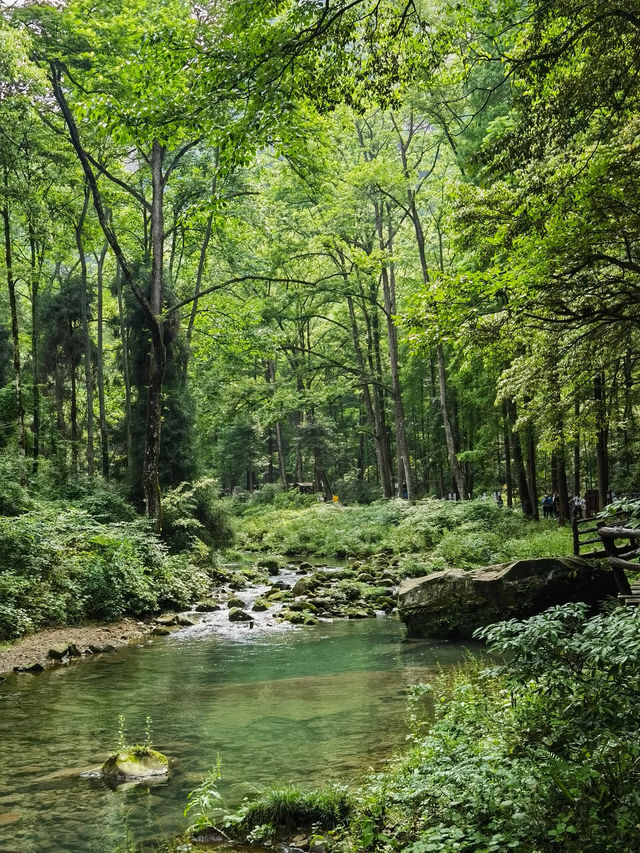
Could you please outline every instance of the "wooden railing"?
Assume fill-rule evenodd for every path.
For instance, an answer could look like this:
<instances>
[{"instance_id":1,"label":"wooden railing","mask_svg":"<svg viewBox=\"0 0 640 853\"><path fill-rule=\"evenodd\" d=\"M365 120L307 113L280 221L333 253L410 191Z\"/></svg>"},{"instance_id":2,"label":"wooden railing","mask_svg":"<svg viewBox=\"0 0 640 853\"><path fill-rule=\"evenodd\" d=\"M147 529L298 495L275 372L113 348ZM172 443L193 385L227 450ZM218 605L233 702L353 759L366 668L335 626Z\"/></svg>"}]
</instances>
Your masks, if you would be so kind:
<instances>
[{"instance_id":1,"label":"wooden railing","mask_svg":"<svg viewBox=\"0 0 640 853\"><path fill-rule=\"evenodd\" d=\"M603 525L598 528L598 534L601 540L619 590L619 597L629 604L640 604L640 585L633 586L628 582L627 571L640 571L640 565L631 561L640 556L640 529L629 527L623 525L613 526ZM620 540L626 540L621 544L615 544Z\"/></svg>"}]
</instances>

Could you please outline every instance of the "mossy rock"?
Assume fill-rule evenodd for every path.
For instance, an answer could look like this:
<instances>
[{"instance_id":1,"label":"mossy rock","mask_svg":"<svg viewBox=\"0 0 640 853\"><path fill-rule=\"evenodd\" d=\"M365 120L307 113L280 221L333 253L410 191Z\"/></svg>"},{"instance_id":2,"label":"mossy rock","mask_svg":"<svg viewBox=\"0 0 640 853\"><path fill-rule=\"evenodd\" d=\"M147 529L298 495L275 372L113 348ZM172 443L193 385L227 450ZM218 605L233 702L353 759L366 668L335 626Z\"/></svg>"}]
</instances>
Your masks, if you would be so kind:
<instances>
[{"instance_id":1,"label":"mossy rock","mask_svg":"<svg viewBox=\"0 0 640 853\"><path fill-rule=\"evenodd\" d=\"M228 617L229 621L236 622L248 622L253 621L252 616L240 608L234 607L229 610Z\"/></svg>"},{"instance_id":2,"label":"mossy rock","mask_svg":"<svg viewBox=\"0 0 640 853\"><path fill-rule=\"evenodd\" d=\"M289 610L294 611L307 611L316 612L316 607L310 601L306 600L297 600L299 601L294 601L289 604Z\"/></svg>"},{"instance_id":3,"label":"mossy rock","mask_svg":"<svg viewBox=\"0 0 640 853\"><path fill-rule=\"evenodd\" d=\"M266 594L266 598L270 601L279 601L285 599L285 593L280 590L272 590Z\"/></svg>"},{"instance_id":4,"label":"mossy rock","mask_svg":"<svg viewBox=\"0 0 640 853\"><path fill-rule=\"evenodd\" d=\"M130 746L109 757L102 767L102 773L105 780L115 782L139 782L169 776L169 760L164 754L145 746Z\"/></svg>"},{"instance_id":5,"label":"mossy rock","mask_svg":"<svg viewBox=\"0 0 640 853\"><path fill-rule=\"evenodd\" d=\"M197 604L195 608L195 612L213 612L221 610L221 605L219 603L212 600L206 600Z\"/></svg>"},{"instance_id":6,"label":"mossy rock","mask_svg":"<svg viewBox=\"0 0 640 853\"><path fill-rule=\"evenodd\" d=\"M227 605L229 609L238 608L242 608L246 606L246 602L236 597L232 597L227 601Z\"/></svg>"},{"instance_id":7,"label":"mossy rock","mask_svg":"<svg viewBox=\"0 0 640 853\"><path fill-rule=\"evenodd\" d=\"M252 612L263 612L269 609L269 602L262 598L258 598L254 603L252 607Z\"/></svg>"},{"instance_id":8,"label":"mossy rock","mask_svg":"<svg viewBox=\"0 0 640 853\"><path fill-rule=\"evenodd\" d=\"M346 610L345 615L350 619L359 619L368 618L375 615L373 612L363 608L350 608Z\"/></svg>"},{"instance_id":9,"label":"mossy rock","mask_svg":"<svg viewBox=\"0 0 640 853\"><path fill-rule=\"evenodd\" d=\"M166 636L170 635L171 631L167 628L162 626L156 626L151 632L152 636Z\"/></svg>"}]
</instances>

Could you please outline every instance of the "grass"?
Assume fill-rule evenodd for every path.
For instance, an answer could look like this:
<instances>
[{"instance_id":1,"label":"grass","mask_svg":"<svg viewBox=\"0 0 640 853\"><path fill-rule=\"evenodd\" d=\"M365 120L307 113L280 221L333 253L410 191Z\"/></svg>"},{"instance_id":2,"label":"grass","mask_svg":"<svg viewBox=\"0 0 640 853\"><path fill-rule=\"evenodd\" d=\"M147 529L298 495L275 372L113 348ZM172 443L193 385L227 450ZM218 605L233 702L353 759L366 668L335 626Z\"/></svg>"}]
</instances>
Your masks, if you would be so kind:
<instances>
[{"instance_id":1,"label":"grass","mask_svg":"<svg viewBox=\"0 0 640 853\"><path fill-rule=\"evenodd\" d=\"M241 808L229 818L224 827L235 837L262 840L285 837L294 830L309 830L313 828L320 831L331 830L344 823L349 817L352 807L351 795L346 787L338 785L330 786L316 790L306 790L296 785L290 783L259 788L255 799L245 802Z\"/></svg>"}]
</instances>

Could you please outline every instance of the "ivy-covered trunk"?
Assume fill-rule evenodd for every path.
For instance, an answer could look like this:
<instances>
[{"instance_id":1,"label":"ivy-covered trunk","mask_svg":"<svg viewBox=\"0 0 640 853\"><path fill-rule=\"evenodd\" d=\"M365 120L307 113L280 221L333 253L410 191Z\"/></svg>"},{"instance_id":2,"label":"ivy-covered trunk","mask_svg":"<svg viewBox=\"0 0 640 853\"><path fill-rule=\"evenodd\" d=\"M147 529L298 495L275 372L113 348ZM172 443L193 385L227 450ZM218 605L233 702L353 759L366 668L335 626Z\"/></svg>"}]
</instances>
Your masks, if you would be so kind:
<instances>
[{"instance_id":1,"label":"ivy-covered trunk","mask_svg":"<svg viewBox=\"0 0 640 853\"><path fill-rule=\"evenodd\" d=\"M162 411L162 390L166 360L162 320L164 228L163 202L164 182L162 168L165 149L154 139L151 157L152 187L151 219L150 223L151 231L152 261L149 304L150 310L147 314L151 336L144 457L143 462L143 484L146 512L149 517L154 519L156 532L161 530L161 499L159 481L159 464L161 441Z\"/></svg>"}]
</instances>

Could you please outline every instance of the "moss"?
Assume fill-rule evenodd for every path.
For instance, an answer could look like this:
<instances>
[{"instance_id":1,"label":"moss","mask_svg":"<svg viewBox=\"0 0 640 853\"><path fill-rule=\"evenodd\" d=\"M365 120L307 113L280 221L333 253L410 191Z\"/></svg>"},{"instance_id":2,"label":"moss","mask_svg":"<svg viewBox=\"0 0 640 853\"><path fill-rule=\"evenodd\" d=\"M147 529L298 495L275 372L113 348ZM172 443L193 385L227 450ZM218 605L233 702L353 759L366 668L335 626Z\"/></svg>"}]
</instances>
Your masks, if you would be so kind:
<instances>
[{"instance_id":1,"label":"moss","mask_svg":"<svg viewBox=\"0 0 640 853\"><path fill-rule=\"evenodd\" d=\"M169 759L163 754L147 746L141 745L130 745L125 747L117 753L109 757L102 767L102 771L105 778L125 781L130 780L142 780L154 777L167 775L169 771Z\"/></svg>"}]
</instances>

